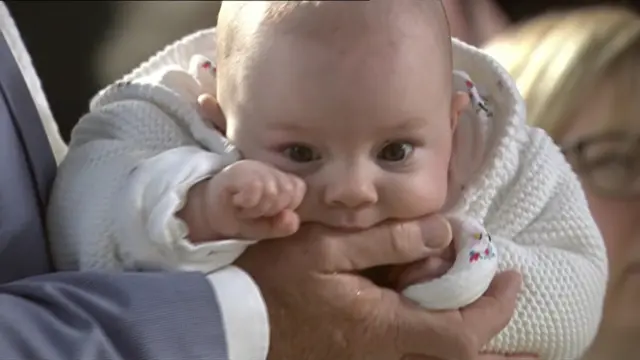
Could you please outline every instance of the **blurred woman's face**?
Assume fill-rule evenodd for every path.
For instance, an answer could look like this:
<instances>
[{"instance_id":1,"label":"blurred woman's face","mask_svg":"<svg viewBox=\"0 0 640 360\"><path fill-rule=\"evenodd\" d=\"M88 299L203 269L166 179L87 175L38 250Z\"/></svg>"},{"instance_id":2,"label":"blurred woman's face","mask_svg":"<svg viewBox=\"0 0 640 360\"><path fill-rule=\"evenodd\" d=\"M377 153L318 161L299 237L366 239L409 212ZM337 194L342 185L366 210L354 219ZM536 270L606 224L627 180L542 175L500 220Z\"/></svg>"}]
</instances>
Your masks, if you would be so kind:
<instances>
[{"instance_id":1,"label":"blurred woman's face","mask_svg":"<svg viewBox=\"0 0 640 360\"><path fill-rule=\"evenodd\" d=\"M586 139L593 139L583 144L580 156L572 156L569 148L568 158L573 163L582 179L592 213L601 230L607 247L610 264L610 278L601 331L598 341L607 339L616 344L613 348L622 353L615 359L635 359L637 354L623 355L628 351L640 348L638 341L640 335L640 254L640 113L636 123L618 135L614 133L600 130L603 121L610 121L613 95L611 84L604 84L585 104L575 116L571 123L575 124L565 137L559 140L561 145L570 144ZM626 345L631 348L625 350Z\"/></svg>"}]
</instances>

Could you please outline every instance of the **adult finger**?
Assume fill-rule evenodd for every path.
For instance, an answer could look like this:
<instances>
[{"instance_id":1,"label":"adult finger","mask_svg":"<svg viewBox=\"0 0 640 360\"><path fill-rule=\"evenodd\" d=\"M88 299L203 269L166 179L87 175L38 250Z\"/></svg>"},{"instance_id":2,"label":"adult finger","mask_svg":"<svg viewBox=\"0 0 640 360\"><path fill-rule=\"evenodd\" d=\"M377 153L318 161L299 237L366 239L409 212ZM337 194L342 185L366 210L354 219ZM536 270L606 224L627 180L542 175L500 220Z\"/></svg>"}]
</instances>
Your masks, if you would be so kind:
<instances>
[{"instance_id":1,"label":"adult finger","mask_svg":"<svg viewBox=\"0 0 640 360\"><path fill-rule=\"evenodd\" d=\"M432 256L412 264L401 270L403 271L397 275L395 287L399 290L403 290L411 285L417 284L423 282L429 281L442 276L452 267L453 262L436 256Z\"/></svg>"},{"instance_id":2,"label":"adult finger","mask_svg":"<svg viewBox=\"0 0 640 360\"><path fill-rule=\"evenodd\" d=\"M285 237L293 234L298 230L300 223L298 216L293 211L285 210L275 216L267 218L263 218L255 220L251 220L245 223L241 221L239 232L249 239L269 239Z\"/></svg>"},{"instance_id":3,"label":"adult finger","mask_svg":"<svg viewBox=\"0 0 640 360\"><path fill-rule=\"evenodd\" d=\"M508 355L490 354L483 354L479 356L477 360L537 360L540 358L536 356L529 354Z\"/></svg>"},{"instance_id":4,"label":"adult finger","mask_svg":"<svg viewBox=\"0 0 640 360\"><path fill-rule=\"evenodd\" d=\"M456 314L450 312L432 313L418 307L412 303L416 308L412 310L409 306L399 307L398 313L394 314L398 328L396 332L396 346L404 353L408 355L404 358L415 359L443 359L474 360L480 349L478 345L465 336L461 335L461 330L459 326L451 326L456 318ZM423 357L427 354L432 357Z\"/></svg>"},{"instance_id":5,"label":"adult finger","mask_svg":"<svg viewBox=\"0 0 640 360\"><path fill-rule=\"evenodd\" d=\"M451 229L448 222L443 216L434 215L426 219L418 221L390 222L360 232L342 233L331 233L320 236L310 244L313 254L320 254L316 258L324 262L323 266L327 272L349 272L362 270L376 266L411 263L435 253L450 243L451 239Z\"/></svg>"},{"instance_id":6,"label":"adult finger","mask_svg":"<svg viewBox=\"0 0 640 360\"><path fill-rule=\"evenodd\" d=\"M506 272L497 275L492 285L485 295L469 306L457 312L449 311L436 313L424 311L413 311L409 308L398 306L395 316L402 327L398 332L398 344L401 350L419 354L427 354L444 359L476 360L482 346L504 328L510 319L515 308L516 297L520 287L521 279L519 274L512 272Z\"/></svg>"},{"instance_id":7,"label":"adult finger","mask_svg":"<svg viewBox=\"0 0 640 360\"><path fill-rule=\"evenodd\" d=\"M507 325L514 313L518 294L521 288L522 278L519 273L512 271L507 271L498 274L485 294L475 302L468 306L460 310L463 320L464 328L467 329L469 334L473 335L478 344L482 345L487 343Z\"/></svg>"},{"instance_id":8,"label":"adult finger","mask_svg":"<svg viewBox=\"0 0 640 360\"><path fill-rule=\"evenodd\" d=\"M451 225L447 218L441 215L436 214L420 219L419 222L424 243L430 248L435 249L441 252L449 246L453 238Z\"/></svg>"}]
</instances>

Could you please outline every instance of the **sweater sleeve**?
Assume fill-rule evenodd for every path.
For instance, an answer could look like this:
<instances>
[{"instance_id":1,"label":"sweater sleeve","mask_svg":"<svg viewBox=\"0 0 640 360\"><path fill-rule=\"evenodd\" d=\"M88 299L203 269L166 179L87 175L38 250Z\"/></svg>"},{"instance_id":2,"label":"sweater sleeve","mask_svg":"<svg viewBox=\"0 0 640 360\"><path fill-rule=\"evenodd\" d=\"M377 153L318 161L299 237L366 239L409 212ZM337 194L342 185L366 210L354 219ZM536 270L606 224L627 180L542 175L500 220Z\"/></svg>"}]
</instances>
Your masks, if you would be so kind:
<instances>
[{"instance_id":1,"label":"sweater sleeve","mask_svg":"<svg viewBox=\"0 0 640 360\"><path fill-rule=\"evenodd\" d=\"M587 348L596 334L600 320L607 280L607 259L603 240L595 223L590 215L581 185L560 153L554 149L549 154L537 157L542 161L513 186L520 188L509 196L498 199L503 203L502 209L490 217L508 219L510 223L502 222L502 229L498 227L491 229L493 238L499 251L499 270L516 269L523 275L523 287L514 317L510 323L490 344L490 349L535 353L542 359L578 359ZM532 217L527 198L547 198L546 204ZM554 185L549 187L531 186L544 180ZM511 229L520 228L514 235ZM489 219L488 223L497 223Z\"/></svg>"},{"instance_id":2,"label":"sweater sleeve","mask_svg":"<svg viewBox=\"0 0 640 360\"><path fill-rule=\"evenodd\" d=\"M163 72L162 76L112 85L93 102L91 112L82 118L73 133L68 155L61 165L53 191L48 218L56 265L63 269L176 269L209 272L232 263L251 242L231 240L193 245L188 241L186 225L174 215L184 204L188 189L194 184L215 174L238 158L220 134L204 125L194 104L184 98L194 94L195 80L183 73L171 70ZM174 90L181 81L180 91Z\"/></svg>"}]
</instances>

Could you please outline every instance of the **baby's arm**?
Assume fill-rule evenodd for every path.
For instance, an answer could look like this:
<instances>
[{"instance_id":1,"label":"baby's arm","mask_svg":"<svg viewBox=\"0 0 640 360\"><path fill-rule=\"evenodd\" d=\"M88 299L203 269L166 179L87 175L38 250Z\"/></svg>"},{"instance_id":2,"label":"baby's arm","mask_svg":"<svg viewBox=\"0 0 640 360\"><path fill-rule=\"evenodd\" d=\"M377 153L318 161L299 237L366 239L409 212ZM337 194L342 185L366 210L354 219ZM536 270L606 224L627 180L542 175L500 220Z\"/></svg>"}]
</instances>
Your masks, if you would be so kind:
<instances>
[{"instance_id":1,"label":"baby's arm","mask_svg":"<svg viewBox=\"0 0 640 360\"><path fill-rule=\"evenodd\" d=\"M187 194L193 185L211 177L238 159L236 154L225 151L224 139L212 130L207 134L199 134L211 139L210 150L203 149L193 135L192 124L201 121L195 109L174 93L153 83L136 83L115 86L106 92L75 128L67 157L61 165L53 190L48 216L52 249L57 265L62 269L133 269L156 268L209 271L233 262L252 241L230 240L193 244L188 237L188 227L175 215L187 201Z\"/></svg>"},{"instance_id":2,"label":"baby's arm","mask_svg":"<svg viewBox=\"0 0 640 360\"><path fill-rule=\"evenodd\" d=\"M517 269L523 276L524 284L512 322L488 345L490 350L529 352L538 353L541 359L578 359L586 349L596 334L600 320L607 279L607 265L606 252L599 230L589 214L588 207L579 183L568 169L558 169L559 179L548 179L558 183L546 206L535 220L510 239L500 235L511 232L506 228L489 229L498 250L500 270ZM535 196L529 192L522 192L521 196ZM498 212L491 217L507 217ZM505 209L518 209L506 205ZM522 218L527 219L528 214L522 214ZM508 199L515 202L519 199Z\"/></svg>"}]
</instances>

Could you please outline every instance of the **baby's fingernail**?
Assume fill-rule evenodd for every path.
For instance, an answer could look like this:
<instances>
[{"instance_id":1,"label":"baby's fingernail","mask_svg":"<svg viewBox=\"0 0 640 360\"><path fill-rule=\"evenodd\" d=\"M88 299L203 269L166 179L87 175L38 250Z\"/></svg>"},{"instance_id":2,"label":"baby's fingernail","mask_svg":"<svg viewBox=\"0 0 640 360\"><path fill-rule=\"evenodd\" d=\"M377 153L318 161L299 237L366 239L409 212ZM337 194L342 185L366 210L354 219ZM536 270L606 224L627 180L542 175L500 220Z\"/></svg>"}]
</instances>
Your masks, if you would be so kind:
<instances>
[{"instance_id":1,"label":"baby's fingernail","mask_svg":"<svg viewBox=\"0 0 640 360\"><path fill-rule=\"evenodd\" d=\"M420 224L423 240L428 247L435 249L440 249L448 246L452 238L452 231L449 223L444 217L435 217L421 222Z\"/></svg>"}]
</instances>

